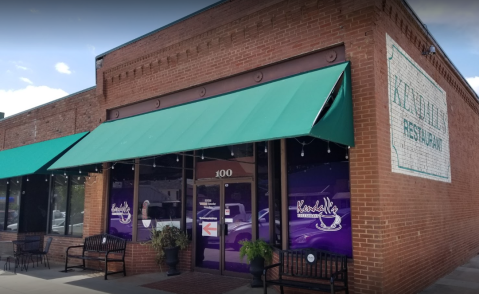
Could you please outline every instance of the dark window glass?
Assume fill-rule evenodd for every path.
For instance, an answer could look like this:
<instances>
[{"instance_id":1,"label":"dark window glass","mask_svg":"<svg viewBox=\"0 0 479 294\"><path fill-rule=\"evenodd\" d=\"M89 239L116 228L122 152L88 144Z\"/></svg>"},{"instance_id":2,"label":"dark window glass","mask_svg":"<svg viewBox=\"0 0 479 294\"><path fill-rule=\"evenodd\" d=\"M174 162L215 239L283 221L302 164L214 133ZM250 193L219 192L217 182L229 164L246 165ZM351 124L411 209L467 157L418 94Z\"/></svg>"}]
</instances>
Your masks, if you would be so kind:
<instances>
[{"instance_id":1,"label":"dark window glass","mask_svg":"<svg viewBox=\"0 0 479 294\"><path fill-rule=\"evenodd\" d=\"M289 213L289 245L291 249L300 248L317 248L351 256L352 252L350 205L349 170L349 163L346 157L347 147L307 137L287 139L288 181Z\"/></svg>"},{"instance_id":2,"label":"dark window glass","mask_svg":"<svg viewBox=\"0 0 479 294\"><path fill-rule=\"evenodd\" d=\"M139 203L138 204L139 209L138 218L138 241L144 241L149 239L150 235L150 231L152 227L160 229L165 225L171 225L180 227L181 215L181 208L182 174L182 157L172 154L159 157L155 159L144 159L140 160L140 172L138 196Z\"/></svg>"},{"instance_id":3,"label":"dark window glass","mask_svg":"<svg viewBox=\"0 0 479 294\"><path fill-rule=\"evenodd\" d=\"M51 213L50 232L54 234L65 234L65 224L67 209L68 187L68 177L63 175L56 175L52 177L53 183L53 187L51 205Z\"/></svg>"},{"instance_id":4,"label":"dark window glass","mask_svg":"<svg viewBox=\"0 0 479 294\"><path fill-rule=\"evenodd\" d=\"M12 231L18 231L18 223L20 211L21 196L21 192L22 178L20 177L10 178L8 206L7 211L8 211L7 224L7 230Z\"/></svg>"},{"instance_id":5,"label":"dark window glass","mask_svg":"<svg viewBox=\"0 0 479 294\"><path fill-rule=\"evenodd\" d=\"M199 179L220 178L253 176L255 167L254 160L253 144L244 144L220 147L196 151L196 178Z\"/></svg>"},{"instance_id":6,"label":"dark window glass","mask_svg":"<svg viewBox=\"0 0 479 294\"><path fill-rule=\"evenodd\" d=\"M273 198L275 226L274 231L274 246L278 248L282 248L282 224L281 201L281 192L282 194L281 185L281 159L280 142L281 141L277 140L273 142L273 151L274 172L273 181L274 193Z\"/></svg>"},{"instance_id":7,"label":"dark window glass","mask_svg":"<svg viewBox=\"0 0 479 294\"><path fill-rule=\"evenodd\" d=\"M193 210L193 171L191 170L185 170L186 180L186 231L190 240L192 239L192 232Z\"/></svg>"},{"instance_id":8,"label":"dark window glass","mask_svg":"<svg viewBox=\"0 0 479 294\"><path fill-rule=\"evenodd\" d=\"M6 212L7 192L7 180L0 180L0 231L3 231L5 228L5 219L7 212Z\"/></svg>"},{"instance_id":9,"label":"dark window glass","mask_svg":"<svg viewBox=\"0 0 479 294\"><path fill-rule=\"evenodd\" d=\"M109 221L109 233L127 240L132 240L133 197L134 187L134 161L121 162L113 163L110 172L110 182Z\"/></svg>"},{"instance_id":10,"label":"dark window glass","mask_svg":"<svg viewBox=\"0 0 479 294\"><path fill-rule=\"evenodd\" d=\"M258 238L268 242L270 241L269 206L268 179L268 157L267 142L257 142L256 145L257 178L257 193L258 206L258 220L257 224L258 228Z\"/></svg>"},{"instance_id":11,"label":"dark window glass","mask_svg":"<svg viewBox=\"0 0 479 294\"><path fill-rule=\"evenodd\" d=\"M80 177L73 176L71 180L70 193L70 206L68 219L68 223L67 234L69 235L81 237L83 234L83 220L84 212L85 190L85 177L82 176Z\"/></svg>"}]
</instances>

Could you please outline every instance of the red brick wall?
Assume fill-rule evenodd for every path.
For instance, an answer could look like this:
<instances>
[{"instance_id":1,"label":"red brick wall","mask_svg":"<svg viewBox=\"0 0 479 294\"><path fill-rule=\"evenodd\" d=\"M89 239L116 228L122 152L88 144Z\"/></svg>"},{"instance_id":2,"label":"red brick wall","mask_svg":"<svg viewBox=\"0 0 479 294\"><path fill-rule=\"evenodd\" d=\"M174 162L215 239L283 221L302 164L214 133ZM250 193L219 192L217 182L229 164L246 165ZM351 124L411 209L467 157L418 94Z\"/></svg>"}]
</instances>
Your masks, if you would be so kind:
<instances>
[{"instance_id":1,"label":"red brick wall","mask_svg":"<svg viewBox=\"0 0 479 294\"><path fill-rule=\"evenodd\" d=\"M95 89L93 88L67 97L53 102L42 107L37 108L12 116L0 121L0 150L9 149L25 145L92 130L98 125L100 116L98 113L98 104L95 95Z\"/></svg>"},{"instance_id":2,"label":"red brick wall","mask_svg":"<svg viewBox=\"0 0 479 294\"><path fill-rule=\"evenodd\" d=\"M382 293L417 293L479 252L479 234L474 234L479 226L479 198L477 194L479 187L477 179L479 175L479 158L476 152L479 139L476 135L479 130L479 105L440 52L432 56L424 56L420 53L432 44L426 35L405 9L401 1L395 0L377 1L378 8L375 35L375 89L377 104L377 133L379 169L379 206L377 225L362 234L371 248L371 254L375 251L383 251L383 284ZM386 32L447 92L449 123L451 175L452 183L447 183L399 174L391 172L391 159L388 102L386 43ZM382 242L378 243L378 235L382 235Z\"/></svg>"}]
</instances>

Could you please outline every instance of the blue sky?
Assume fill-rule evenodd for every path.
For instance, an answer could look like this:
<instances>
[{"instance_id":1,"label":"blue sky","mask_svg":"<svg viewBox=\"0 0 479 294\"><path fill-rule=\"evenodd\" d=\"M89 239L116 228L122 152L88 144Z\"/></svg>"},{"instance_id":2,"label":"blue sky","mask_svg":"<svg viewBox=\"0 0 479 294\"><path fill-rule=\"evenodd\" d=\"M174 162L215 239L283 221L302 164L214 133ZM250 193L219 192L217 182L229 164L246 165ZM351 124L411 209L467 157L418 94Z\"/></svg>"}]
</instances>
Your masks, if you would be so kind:
<instances>
[{"instance_id":1,"label":"blue sky","mask_svg":"<svg viewBox=\"0 0 479 294\"><path fill-rule=\"evenodd\" d=\"M147 0L125 1L101 0L97 1L37 0L2 0L0 4L0 112L4 112L8 116L95 85L94 57L102 53L214 3L219 0ZM475 89L479 93L479 36L476 32L479 25L479 18L473 15L479 13L479 1L465 0L407 0L426 25L446 53Z\"/></svg>"}]
</instances>

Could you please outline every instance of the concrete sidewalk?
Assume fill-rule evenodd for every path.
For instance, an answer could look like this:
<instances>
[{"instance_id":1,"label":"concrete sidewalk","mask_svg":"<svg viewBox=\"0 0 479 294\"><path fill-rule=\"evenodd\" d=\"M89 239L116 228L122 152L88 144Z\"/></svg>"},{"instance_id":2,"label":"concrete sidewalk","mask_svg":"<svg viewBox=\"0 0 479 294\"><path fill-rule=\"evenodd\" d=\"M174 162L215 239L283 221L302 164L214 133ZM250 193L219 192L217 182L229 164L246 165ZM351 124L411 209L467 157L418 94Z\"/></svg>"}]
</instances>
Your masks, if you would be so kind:
<instances>
[{"instance_id":1,"label":"concrete sidewalk","mask_svg":"<svg viewBox=\"0 0 479 294\"><path fill-rule=\"evenodd\" d=\"M438 280L432 285L420 293L421 294L479 294L479 254L465 264L457 268L449 274Z\"/></svg>"},{"instance_id":2,"label":"concrete sidewalk","mask_svg":"<svg viewBox=\"0 0 479 294\"><path fill-rule=\"evenodd\" d=\"M48 294L89 294L112 293L157 294L175 294L170 292L143 287L145 285L179 277L167 277L165 273L156 273L137 275L124 277L120 274L111 276L105 281L102 274L97 272L77 270L66 273L61 272L62 264L53 265L50 270L42 266L33 268L29 268L28 272L22 271L15 274L10 271L5 272L0 270L0 294L21 294L25 293ZM457 268L451 273L440 279L419 294L479 294L479 255L478 255L465 264ZM245 285L226 292L224 294L260 294L264 292L262 288L252 288L247 285L248 280L243 280ZM208 288L204 285L198 285L198 293L208 293ZM269 288L267 293L278 294L273 289ZM3 262L0 262L1 268L3 268Z\"/></svg>"},{"instance_id":3,"label":"concrete sidewalk","mask_svg":"<svg viewBox=\"0 0 479 294\"><path fill-rule=\"evenodd\" d=\"M85 294L118 293L153 294L175 294L170 292L143 287L141 286L148 284L178 277L167 277L165 273L154 273L129 276L125 277L121 274L109 276L107 281L104 280L102 273L93 271L88 271L76 270L68 273L60 272L63 268L61 264L51 265L51 269L46 268L42 265L34 268L29 268L27 272L21 270L15 274L11 271L6 271L0 270L0 294L21 294L25 293L46 294ZM244 285L224 293L227 294L259 294L263 293L263 288L252 288L248 286L249 280L239 279L244 281ZM208 289L203 285L197 285L199 293L208 293ZM268 293L277 294L273 289L268 289ZM2 260L0 269L4 269Z\"/></svg>"}]
</instances>

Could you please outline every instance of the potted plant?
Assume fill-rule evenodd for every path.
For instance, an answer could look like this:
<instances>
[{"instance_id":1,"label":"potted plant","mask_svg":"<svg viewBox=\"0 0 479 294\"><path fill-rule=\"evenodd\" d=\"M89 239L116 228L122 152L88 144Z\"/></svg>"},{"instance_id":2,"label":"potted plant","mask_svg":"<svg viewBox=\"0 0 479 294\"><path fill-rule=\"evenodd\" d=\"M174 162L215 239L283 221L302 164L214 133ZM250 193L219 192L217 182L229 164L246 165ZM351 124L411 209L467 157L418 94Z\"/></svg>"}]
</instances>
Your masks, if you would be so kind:
<instances>
[{"instance_id":1,"label":"potted plant","mask_svg":"<svg viewBox=\"0 0 479 294\"><path fill-rule=\"evenodd\" d=\"M240 258L242 261L246 255L246 261L250 266L250 272L253 276L253 280L251 283L251 287L263 287L263 282L261 278L264 268L265 263L271 263L272 257L273 252L271 246L262 240L258 239L254 241L246 240L247 239L239 241L239 244L242 245L239 252L240 254Z\"/></svg>"},{"instance_id":2,"label":"potted plant","mask_svg":"<svg viewBox=\"0 0 479 294\"><path fill-rule=\"evenodd\" d=\"M189 242L186 233L182 231L178 228L170 225L166 225L158 229L154 227L150 230L151 232L151 240L147 243L157 252L157 262L161 268L161 263L164 259L169 268L167 274L169 276L177 275L181 273L175 268L179 262L178 254L180 249L186 249Z\"/></svg>"}]
</instances>

